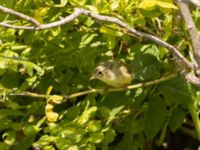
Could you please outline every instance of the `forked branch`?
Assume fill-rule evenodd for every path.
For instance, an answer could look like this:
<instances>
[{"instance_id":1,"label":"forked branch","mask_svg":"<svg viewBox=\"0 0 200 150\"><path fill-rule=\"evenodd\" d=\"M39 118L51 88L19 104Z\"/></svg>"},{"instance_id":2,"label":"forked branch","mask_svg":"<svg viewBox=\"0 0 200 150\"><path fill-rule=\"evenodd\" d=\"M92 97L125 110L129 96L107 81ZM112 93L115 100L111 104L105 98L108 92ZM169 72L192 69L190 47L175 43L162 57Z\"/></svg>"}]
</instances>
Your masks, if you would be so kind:
<instances>
[{"instance_id":1,"label":"forked branch","mask_svg":"<svg viewBox=\"0 0 200 150\"><path fill-rule=\"evenodd\" d=\"M141 38L145 38L155 43L164 47L170 51L177 60L176 62L180 62L181 64L179 65L185 66L191 70L195 70L195 68L194 64L187 60L179 51L179 50L172 45L153 35L139 31L133 28L126 23L121 20L117 18L108 16L102 15L97 14L89 10L84 9L80 8L74 8L74 12L70 15L66 17L61 20L50 23L45 24L41 24L36 20L33 18L19 12L17 12L11 9L1 6L0 7L0 11L2 11L8 14L14 15L20 18L30 22L34 25L32 26L18 26L6 23L7 22L0 22L0 26L17 29L32 30L43 30L63 25L73 21L77 18L82 14L91 17L96 20L103 21L116 24L124 30L126 30L127 35L135 35ZM195 83L195 85L196 85L200 86L200 83L197 83L196 83L196 80L196 79L193 81L194 78L188 78L186 79L192 82L190 83Z\"/></svg>"}]
</instances>

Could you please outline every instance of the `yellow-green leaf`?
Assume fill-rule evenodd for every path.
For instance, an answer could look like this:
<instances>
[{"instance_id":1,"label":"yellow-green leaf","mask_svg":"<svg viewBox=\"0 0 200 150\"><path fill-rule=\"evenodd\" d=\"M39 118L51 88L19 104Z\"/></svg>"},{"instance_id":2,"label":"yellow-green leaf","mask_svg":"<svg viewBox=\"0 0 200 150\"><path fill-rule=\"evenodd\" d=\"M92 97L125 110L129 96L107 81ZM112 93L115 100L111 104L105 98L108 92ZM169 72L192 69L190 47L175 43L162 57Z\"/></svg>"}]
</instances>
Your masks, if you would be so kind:
<instances>
[{"instance_id":1,"label":"yellow-green leaf","mask_svg":"<svg viewBox=\"0 0 200 150\"><path fill-rule=\"evenodd\" d=\"M139 4L138 8L146 10L152 10L156 8L156 0L144 0Z\"/></svg>"}]
</instances>

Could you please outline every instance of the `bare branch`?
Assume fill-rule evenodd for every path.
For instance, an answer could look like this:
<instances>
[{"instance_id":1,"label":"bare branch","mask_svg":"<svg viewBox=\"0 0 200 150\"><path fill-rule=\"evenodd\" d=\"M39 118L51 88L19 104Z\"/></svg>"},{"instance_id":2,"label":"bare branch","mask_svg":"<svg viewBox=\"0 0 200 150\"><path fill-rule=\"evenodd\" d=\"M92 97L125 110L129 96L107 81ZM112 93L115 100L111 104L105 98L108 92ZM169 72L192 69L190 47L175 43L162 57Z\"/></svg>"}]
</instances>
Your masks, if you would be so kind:
<instances>
[{"instance_id":1,"label":"bare branch","mask_svg":"<svg viewBox=\"0 0 200 150\"><path fill-rule=\"evenodd\" d=\"M157 37L146 33L144 33L140 31L136 30L117 18L106 16L96 14L90 11L78 8L75 8L76 11L78 9L82 11L82 13L88 16L90 16L95 19L103 21L111 22L116 24L125 29L129 32L140 37L145 38L154 42L157 44L162 46L166 48L179 59L189 68L194 69L194 68L193 64L188 61L175 47L163 41Z\"/></svg>"},{"instance_id":2,"label":"bare branch","mask_svg":"<svg viewBox=\"0 0 200 150\"><path fill-rule=\"evenodd\" d=\"M189 4L191 3L192 4L196 7L200 7L200 1L198 0L179 0L182 2Z\"/></svg>"},{"instance_id":3,"label":"bare branch","mask_svg":"<svg viewBox=\"0 0 200 150\"><path fill-rule=\"evenodd\" d=\"M28 16L13 10L9 8L7 8L3 6L0 5L0 10L4 12L4 13L11 14L23 19L33 23L35 26L40 26L41 24L36 20L31 17Z\"/></svg>"},{"instance_id":4,"label":"bare branch","mask_svg":"<svg viewBox=\"0 0 200 150\"><path fill-rule=\"evenodd\" d=\"M184 75L186 80L191 82L192 84L197 86L200 87L200 79L192 73L187 73L185 74Z\"/></svg>"},{"instance_id":5,"label":"bare branch","mask_svg":"<svg viewBox=\"0 0 200 150\"><path fill-rule=\"evenodd\" d=\"M32 30L42 30L51 28L63 25L75 20L80 14L81 16L81 11L77 10L78 11L73 11L75 12L70 15L66 17L61 20L46 24L40 24L36 26L18 26L12 25L2 22L0 22L0 26L6 27L9 28L19 29ZM26 20L28 20L24 18L25 14L23 17L19 17L21 18ZM0 5L0 9L1 11L1 7ZM13 14L15 13L10 13ZM30 21L32 22L31 19ZM19 14L21 14L20 12ZM32 20L34 20L33 18Z\"/></svg>"},{"instance_id":6,"label":"bare branch","mask_svg":"<svg viewBox=\"0 0 200 150\"><path fill-rule=\"evenodd\" d=\"M66 24L73 21L80 15L81 15L82 12L81 11L77 9L78 10L73 11L75 12L70 15L66 17L61 20L47 24L39 26L41 27L36 28L36 30L42 30L51 28Z\"/></svg>"},{"instance_id":7,"label":"bare branch","mask_svg":"<svg viewBox=\"0 0 200 150\"><path fill-rule=\"evenodd\" d=\"M189 9L188 4L183 2L177 1L178 4L180 8L180 11L183 17L186 24L187 29L190 35L193 48L195 53L195 57L194 57L198 65L198 66L197 70L198 69L200 70L200 38L198 34L198 32L194 23ZM200 71L198 72L200 73Z\"/></svg>"},{"instance_id":8,"label":"bare branch","mask_svg":"<svg viewBox=\"0 0 200 150\"><path fill-rule=\"evenodd\" d=\"M35 30L36 28L36 27L22 26L18 26L9 24L2 22L0 22L0 26L7 27L7 28L20 29L31 30Z\"/></svg>"},{"instance_id":9,"label":"bare branch","mask_svg":"<svg viewBox=\"0 0 200 150\"><path fill-rule=\"evenodd\" d=\"M157 37L149 34L138 31L131 27L127 24L117 18L108 16L100 15L88 10L83 9L79 8L75 8L73 13L70 15L61 20L47 24L41 25L34 27L17 26L9 25L4 23L0 23L1 26L15 28L15 29L19 29L36 30L42 30L55 27L66 24L76 19L79 15L83 14L87 16L89 16L97 20L104 21L112 23L114 23L127 30L128 33L131 33L140 37L148 39L156 43L157 44L162 46L166 48L175 56L183 62L188 68L193 69L195 69L194 68L193 64L186 59L175 47L163 41ZM13 12L11 11L13 13L10 13L19 16L20 13ZM24 15L22 18L25 19ZM6 10L4 9L3 9L4 11ZM8 9L9 10L10 12L10 9ZM21 14L20 16L22 16Z\"/></svg>"}]
</instances>

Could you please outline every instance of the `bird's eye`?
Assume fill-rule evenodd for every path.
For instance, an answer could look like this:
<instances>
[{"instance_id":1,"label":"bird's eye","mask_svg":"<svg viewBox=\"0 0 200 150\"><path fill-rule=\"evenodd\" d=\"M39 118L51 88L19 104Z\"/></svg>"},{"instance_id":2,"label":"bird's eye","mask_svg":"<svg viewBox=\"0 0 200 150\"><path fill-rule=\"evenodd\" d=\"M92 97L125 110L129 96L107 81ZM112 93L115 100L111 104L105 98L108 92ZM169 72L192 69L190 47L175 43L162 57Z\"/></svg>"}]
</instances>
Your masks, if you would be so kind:
<instances>
[{"instance_id":1,"label":"bird's eye","mask_svg":"<svg viewBox=\"0 0 200 150\"><path fill-rule=\"evenodd\" d=\"M102 75L102 71L98 71L97 73L98 75Z\"/></svg>"}]
</instances>

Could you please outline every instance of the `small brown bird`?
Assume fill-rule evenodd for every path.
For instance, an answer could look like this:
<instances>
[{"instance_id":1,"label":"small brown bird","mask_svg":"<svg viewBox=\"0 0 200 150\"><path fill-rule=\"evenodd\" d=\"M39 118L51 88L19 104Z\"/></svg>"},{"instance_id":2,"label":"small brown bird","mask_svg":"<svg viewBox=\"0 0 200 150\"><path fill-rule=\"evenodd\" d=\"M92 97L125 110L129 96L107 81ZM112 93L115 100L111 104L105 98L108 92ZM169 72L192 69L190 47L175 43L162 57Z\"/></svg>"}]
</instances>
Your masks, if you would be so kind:
<instances>
[{"instance_id":1,"label":"small brown bird","mask_svg":"<svg viewBox=\"0 0 200 150\"><path fill-rule=\"evenodd\" d=\"M108 60L108 61L100 63L101 64L97 65L95 69L91 78L89 79L98 79L104 82L108 85L114 87L122 87L131 83L134 78L135 75L129 71L128 67L122 62L121 61L113 60Z\"/></svg>"}]
</instances>

